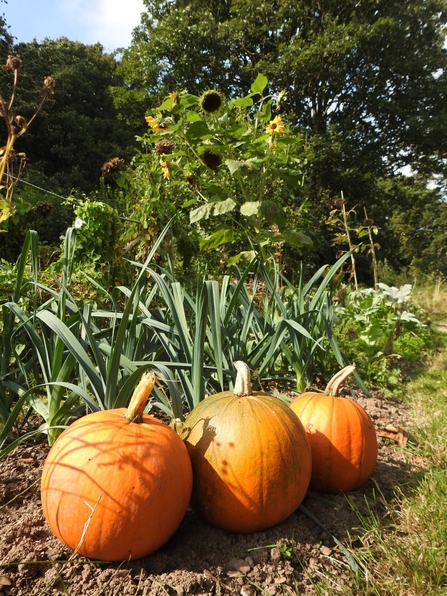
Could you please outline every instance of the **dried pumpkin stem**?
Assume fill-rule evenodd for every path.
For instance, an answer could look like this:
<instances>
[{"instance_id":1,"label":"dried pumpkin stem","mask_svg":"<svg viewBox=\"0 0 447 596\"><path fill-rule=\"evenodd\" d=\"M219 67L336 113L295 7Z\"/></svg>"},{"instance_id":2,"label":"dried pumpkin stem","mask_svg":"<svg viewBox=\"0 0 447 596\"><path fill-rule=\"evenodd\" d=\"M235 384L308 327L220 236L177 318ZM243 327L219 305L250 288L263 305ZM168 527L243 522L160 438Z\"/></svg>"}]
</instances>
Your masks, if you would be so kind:
<instances>
[{"instance_id":1,"label":"dried pumpkin stem","mask_svg":"<svg viewBox=\"0 0 447 596\"><path fill-rule=\"evenodd\" d=\"M250 370L248 366L245 362L239 361L233 362L237 372L236 380L233 391L234 394L240 396L246 396L251 395L252 390L251 383L251 374Z\"/></svg>"},{"instance_id":2,"label":"dried pumpkin stem","mask_svg":"<svg viewBox=\"0 0 447 596\"><path fill-rule=\"evenodd\" d=\"M153 371L148 371L143 374L141 380L135 389L127 409L124 415L126 419L132 422L137 422L141 421L144 409L145 406L153 388L157 377Z\"/></svg>"},{"instance_id":3,"label":"dried pumpkin stem","mask_svg":"<svg viewBox=\"0 0 447 596\"><path fill-rule=\"evenodd\" d=\"M347 378L354 373L355 369L355 365L349 365L334 375L330 380L327 385L324 393L327 395L338 396L339 389L342 384L345 380Z\"/></svg>"}]
</instances>

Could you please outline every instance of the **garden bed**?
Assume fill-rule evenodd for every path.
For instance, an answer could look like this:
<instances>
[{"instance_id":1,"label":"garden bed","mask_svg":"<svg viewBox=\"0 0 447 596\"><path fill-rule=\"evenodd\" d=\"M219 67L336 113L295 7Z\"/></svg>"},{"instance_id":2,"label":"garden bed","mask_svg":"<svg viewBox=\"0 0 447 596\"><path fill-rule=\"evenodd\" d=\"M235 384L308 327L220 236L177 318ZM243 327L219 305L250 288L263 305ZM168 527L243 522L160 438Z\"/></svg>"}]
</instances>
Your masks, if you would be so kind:
<instances>
[{"instance_id":1,"label":"garden bed","mask_svg":"<svg viewBox=\"0 0 447 596\"><path fill-rule=\"evenodd\" d=\"M345 555L324 531L299 510L282 523L268 531L247 535L236 535L211 527L189 509L175 536L157 552L143 559L119 564L95 562L74 555L52 535L42 515L39 486L42 464L48 451L47 445L27 445L20 447L1 464L0 477L0 594L15 596L54 596L60 594L98 596L140 595L145 596L198 594L202 596L232 594L247 596L258 594L316 594L316 585L324 578L343 594L356 594L355 579ZM351 505L345 496L308 494L303 504L337 539L354 548L360 544L356 537L362 533L359 519L352 505L365 515L369 507L386 521L387 503L391 502L397 485L404 492L411 487L412 481L424 468L424 462L408 449L413 424L409 410L397 399L383 397L378 391L371 398L357 397L373 420L379 435L379 459L374 475L363 488L350 494Z\"/></svg>"}]
</instances>

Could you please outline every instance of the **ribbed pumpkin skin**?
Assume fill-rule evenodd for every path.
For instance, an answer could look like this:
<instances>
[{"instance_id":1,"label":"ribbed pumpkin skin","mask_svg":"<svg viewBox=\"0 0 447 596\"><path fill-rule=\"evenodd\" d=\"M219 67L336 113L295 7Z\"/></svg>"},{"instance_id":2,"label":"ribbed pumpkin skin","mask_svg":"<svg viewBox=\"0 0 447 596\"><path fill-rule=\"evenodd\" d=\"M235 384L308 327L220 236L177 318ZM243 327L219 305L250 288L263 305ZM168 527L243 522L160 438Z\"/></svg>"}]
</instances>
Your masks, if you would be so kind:
<instances>
[{"instance_id":1,"label":"ribbed pumpkin skin","mask_svg":"<svg viewBox=\"0 0 447 596\"><path fill-rule=\"evenodd\" d=\"M44 514L53 533L71 549L75 549L81 540L85 525L95 507L79 551L81 555L91 558L110 561L121 561L143 557L158 549L169 539L178 527L188 507L192 488L192 471L187 449L178 435L169 427L151 416L144 414L142 423L130 423L124 418L125 408L91 414L76 421L61 434L50 451L44 465L41 486L41 495Z\"/></svg>"},{"instance_id":2,"label":"ribbed pumpkin skin","mask_svg":"<svg viewBox=\"0 0 447 596\"><path fill-rule=\"evenodd\" d=\"M289 406L297 415L306 429L311 447L313 464L310 488L316 491L331 493L347 492L360 488L371 476L377 463L377 440L372 421L366 411L356 402L350 399L309 392L296 397Z\"/></svg>"},{"instance_id":3,"label":"ribbed pumpkin skin","mask_svg":"<svg viewBox=\"0 0 447 596\"><path fill-rule=\"evenodd\" d=\"M311 474L311 457L309 444L303 426L286 405L276 398L257 392L240 398L231 392L224 392L207 398L198 405L185 420L184 438L192 461L194 482L191 504L195 511L213 525L222 529L238 533L249 533L267 529L283 521L297 509L306 494Z\"/></svg>"}]
</instances>

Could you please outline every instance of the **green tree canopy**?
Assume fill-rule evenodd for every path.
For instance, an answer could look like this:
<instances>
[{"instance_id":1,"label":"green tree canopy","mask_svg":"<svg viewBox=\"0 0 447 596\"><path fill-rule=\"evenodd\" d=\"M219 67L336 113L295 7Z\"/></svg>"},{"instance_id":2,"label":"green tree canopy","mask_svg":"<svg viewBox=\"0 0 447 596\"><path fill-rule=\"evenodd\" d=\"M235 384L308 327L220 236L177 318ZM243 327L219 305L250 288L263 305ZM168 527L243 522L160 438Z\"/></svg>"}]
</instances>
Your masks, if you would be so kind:
<instances>
[{"instance_id":1,"label":"green tree canopy","mask_svg":"<svg viewBox=\"0 0 447 596\"><path fill-rule=\"evenodd\" d=\"M16 150L26 152L28 160L27 176L41 181L43 177L51 181L51 186L67 194L73 188L88 192L97 187L103 163L113 157L130 157L133 152L134 132L123 122L118 120L109 89L112 85L121 85L121 80L116 73L117 63L114 54L106 54L100 44L86 45L62 38L55 40L45 39L41 44L36 41L17 44L12 50L23 62L15 105L15 112L27 118L31 117L40 101L40 91L45 77L51 75L55 81L55 92L27 132L17 143ZM2 73L2 87L8 85L8 73Z\"/></svg>"},{"instance_id":2,"label":"green tree canopy","mask_svg":"<svg viewBox=\"0 0 447 596\"><path fill-rule=\"evenodd\" d=\"M445 93L447 54L443 46L447 21L447 5L445 0L412 0L404 3L397 0L348 0L342 3L334 0L286 2L278 0L260 3L254 0L143 0L148 11L142 15L141 25L136 29L131 47L124 52L121 69L127 86L117 91L117 104L129 117L136 114L136 104L144 110L170 91L185 89L198 94L208 87L217 87L230 96L245 94L258 73L264 73L271 83L273 92L285 89L287 93L286 108L297 126L311 134L324 135L332 125L349 137L349 144L380 153L394 168L414 162L415 157L432 156L444 142L439 126Z\"/></svg>"},{"instance_id":3,"label":"green tree canopy","mask_svg":"<svg viewBox=\"0 0 447 596\"><path fill-rule=\"evenodd\" d=\"M330 243L322 225L335 199L343 192L351 205L365 206L379 228L389 234L388 224L392 209L378 181L397 175L402 167L410 166L427 177L444 171L447 147L446 112L447 53L444 45L447 10L447 0L347 0L343 2L332 0L286 2L281 0L266 2L251 0L143 0L147 10L135 32L131 46L124 52L120 68L126 86L114 89L115 105L129 122L137 122L169 92L185 89L198 95L207 88L218 88L229 97L241 97L259 73L266 75L270 83L270 93L287 92L281 115L307 137L307 187L313 210L314 247L315 259L327 259ZM380 256L387 257L387 247L384 243Z\"/></svg>"}]
</instances>

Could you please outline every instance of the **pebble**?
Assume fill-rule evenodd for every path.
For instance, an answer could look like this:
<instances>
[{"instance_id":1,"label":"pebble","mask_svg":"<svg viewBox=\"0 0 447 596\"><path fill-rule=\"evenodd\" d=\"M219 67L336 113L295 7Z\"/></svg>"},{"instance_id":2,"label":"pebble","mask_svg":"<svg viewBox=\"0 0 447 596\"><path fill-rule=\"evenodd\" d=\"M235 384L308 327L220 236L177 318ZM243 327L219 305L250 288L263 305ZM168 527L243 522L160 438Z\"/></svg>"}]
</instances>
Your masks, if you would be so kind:
<instances>
[{"instance_id":1,"label":"pebble","mask_svg":"<svg viewBox=\"0 0 447 596\"><path fill-rule=\"evenodd\" d=\"M229 567L243 574L245 574L249 572L251 568L250 564L248 563L246 559L232 558L229 562Z\"/></svg>"}]
</instances>

